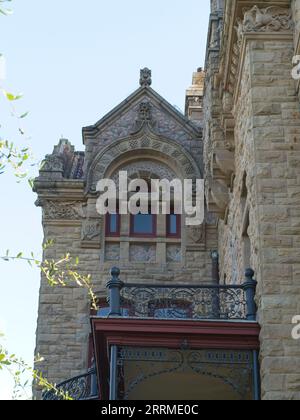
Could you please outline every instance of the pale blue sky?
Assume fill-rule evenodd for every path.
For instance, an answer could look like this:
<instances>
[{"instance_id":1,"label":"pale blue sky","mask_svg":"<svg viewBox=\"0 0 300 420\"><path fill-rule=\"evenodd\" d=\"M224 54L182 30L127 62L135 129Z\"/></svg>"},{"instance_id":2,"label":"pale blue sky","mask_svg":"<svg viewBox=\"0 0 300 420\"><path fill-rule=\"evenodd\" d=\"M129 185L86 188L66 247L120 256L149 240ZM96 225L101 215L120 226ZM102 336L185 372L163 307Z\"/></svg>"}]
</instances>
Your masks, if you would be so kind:
<instances>
[{"instance_id":1,"label":"pale blue sky","mask_svg":"<svg viewBox=\"0 0 300 420\"><path fill-rule=\"evenodd\" d=\"M6 87L16 93L24 92L24 99L17 105L20 111L31 111L25 123L26 132L32 137L32 146L38 159L51 152L61 135L68 137L78 150L83 150L81 134L81 128L94 123L138 87L139 69L148 65L153 71L153 87L172 104L184 110L185 89L191 85L192 72L204 64L210 0L154 0L146 2L135 0L86 0L82 2L71 0L49 1L13 0L14 15L8 18L0 17L0 50L7 58L7 74ZM34 350L39 282L39 273L23 263L11 264L0 261L0 329L6 333L6 344L10 351L22 356L31 364ZM1 220L0 241L0 256L9 248L14 254L20 251L39 252L42 240L41 211L33 205L36 197L25 184L17 184L10 175L0 175ZM5 107L5 102L0 101L1 122L5 133L15 137L15 127ZM11 395L11 384L7 376L0 373L0 399L7 398Z\"/></svg>"}]
</instances>

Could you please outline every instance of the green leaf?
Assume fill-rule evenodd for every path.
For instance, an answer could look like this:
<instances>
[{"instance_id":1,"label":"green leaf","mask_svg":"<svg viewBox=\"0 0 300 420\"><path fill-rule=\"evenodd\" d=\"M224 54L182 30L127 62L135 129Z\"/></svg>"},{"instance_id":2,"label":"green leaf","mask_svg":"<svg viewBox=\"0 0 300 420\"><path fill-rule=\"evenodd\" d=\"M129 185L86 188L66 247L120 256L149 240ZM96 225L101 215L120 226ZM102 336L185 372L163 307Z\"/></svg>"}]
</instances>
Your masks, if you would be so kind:
<instances>
[{"instance_id":1,"label":"green leaf","mask_svg":"<svg viewBox=\"0 0 300 420\"><path fill-rule=\"evenodd\" d=\"M5 92L5 94L6 98L10 101L14 101L15 99L15 95L14 95L10 93Z\"/></svg>"},{"instance_id":2,"label":"green leaf","mask_svg":"<svg viewBox=\"0 0 300 420\"><path fill-rule=\"evenodd\" d=\"M29 185L32 190L34 186L34 179L32 178L28 180Z\"/></svg>"}]
</instances>

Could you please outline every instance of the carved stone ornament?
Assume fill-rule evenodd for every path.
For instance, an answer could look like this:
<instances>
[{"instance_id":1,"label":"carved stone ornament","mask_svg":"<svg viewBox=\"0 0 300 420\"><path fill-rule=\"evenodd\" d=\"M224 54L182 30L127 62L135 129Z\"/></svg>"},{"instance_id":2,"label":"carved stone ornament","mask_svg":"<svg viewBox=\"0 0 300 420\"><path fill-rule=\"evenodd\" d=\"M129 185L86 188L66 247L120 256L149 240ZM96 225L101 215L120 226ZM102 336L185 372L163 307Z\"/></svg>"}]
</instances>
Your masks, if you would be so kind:
<instances>
[{"instance_id":1,"label":"carved stone ornament","mask_svg":"<svg viewBox=\"0 0 300 420\"><path fill-rule=\"evenodd\" d=\"M293 26L292 19L292 13L290 9L285 9L274 6L262 9L255 5L249 10L244 9L244 20L238 19L236 28L238 37L239 40L244 32L270 32L287 31L291 30Z\"/></svg>"},{"instance_id":2,"label":"carved stone ornament","mask_svg":"<svg viewBox=\"0 0 300 420\"><path fill-rule=\"evenodd\" d=\"M182 250L181 245L168 245L167 248L167 262L171 262L180 263L182 260Z\"/></svg>"},{"instance_id":3,"label":"carved stone ornament","mask_svg":"<svg viewBox=\"0 0 300 420\"><path fill-rule=\"evenodd\" d=\"M128 175L128 180L143 179L149 181L153 179L166 179L170 181L170 182L177 177L174 171L173 171L164 164L149 160L140 160L139 162L135 162L121 167L110 177L115 183L118 188L119 184L119 171L126 171Z\"/></svg>"},{"instance_id":4,"label":"carved stone ornament","mask_svg":"<svg viewBox=\"0 0 300 420\"><path fill-rule=\"evenodd\" d=\"M43 210L43 214L45 219L56 220L81 220L84 216L83 206L81 202L70 202L68 203L64 202L46 201L42 203Z\"/></svg>"},{"instance_id":5,"label":"carved stone ornament","mask_svg":"<svg viewBox=\"0 0 300 420\"><path fill-rule=\"evenodd\" d=\"M205 225L203 224L200 226L192 226L188 228L188 236L192 242L197 244L202 243L205 241Z\"/></svg>"},{"instance_id":6,"label":"carved stone ornament","mask_svg":"<svg viewBox=\"0 0 300 420\"><path fill-rule=\"evenodd\" d=\"M237 40L232 49L232 56L229 79L229 89L230 93L233 93L235 89L237 75L243 36L246 33L267 33L287 31L291 31L293 27L292 14L291 10L282 8L275 6L271 6L262 10L256 5L249 10L243 8L243 18L238 18L235 28L237 35Z\"/></svg>"},{"instance_id":7,"label":"carved stone ornament","mask_svg":"<svg viewBox=\"0 0 300 420\"><path fill-rule=\"evenodd\" d=\"M114 261L116 262L120 260L120 244L106 244L105 249L105 260L108 261Z\"/></svg>"},{"instance_id":8,"label":"carved stone ornament","mask_svg":"<svg viewBox=\"0 0 300 420\"><path fill-rule=\"evenodd\" d=\"M142 69L141 68L140 75L140 86L143 87L150 87L152 84L152 73L150 69L146 68Z\"/></svg>"},{"instance_id":9,"label":"carved stone ornament","mask_svg":"<svg viewBox=\"0 0 300 420\"><path fill-rule=\"evenodd\" d=\"M152 110L152 106L150 102L148 102L144 101L139 104L138 115L137 119L134 125L132 134L134 134L141 130L143 127L147 127L148 129L153 130L156 128L156 124L154 120L153 121Z\"/></svg>"},{"instance_id":10,"label":"carved stone ornament","mask_svg":"<svg viewBox=\"0 0 300 420\"><path fill-rule=\"evenodd\" d=\"M64 168L64 162L62 156L58 155L48 155L46 156L41 168L41 171L52 171L63 172Z\"/></svg>"},{"instance_id":11,"label":"carved stone ornament","mask_svg":"<svg viewBox=\"0 0 300 420\"><path fill-rule=\"evenodd\" d=\"M101 237L101 233L102 219L100 220L87 220L83 221L82 226L81 240L83 241L87 241L92 242L90 241L96 242L100 241Z\"/></svg>"},{"instance_id":12,"label":"carved stone ornament","mask_svg":"<svg viewBox=\"0 0 300 420\"><path fill-rule=\"evenodd\" d=\"M154 245L142 244L144 245L131 245L130 250L130 259L132 262L151 263L155 263L156 261L156 246Z\"/></svg>"}]
</instances>

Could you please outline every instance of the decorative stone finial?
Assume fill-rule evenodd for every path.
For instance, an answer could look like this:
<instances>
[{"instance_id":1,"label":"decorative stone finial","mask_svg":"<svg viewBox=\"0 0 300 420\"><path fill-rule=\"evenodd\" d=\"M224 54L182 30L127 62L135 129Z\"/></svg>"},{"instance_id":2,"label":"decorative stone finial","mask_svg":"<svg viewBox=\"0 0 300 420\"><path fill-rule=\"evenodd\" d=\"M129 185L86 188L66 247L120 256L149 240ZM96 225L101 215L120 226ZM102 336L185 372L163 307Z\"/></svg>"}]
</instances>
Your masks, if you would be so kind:
<instances>
[{"instance_id":1,"label":"decorative stone finial","mask_svg":"<svg viewBox=\"0 0 300 420\"><path fill-rule=\"evenodd\" d=\"M142 69L141 68L140 75L140 86L143 87L150 87L152 84L152 73L150 69L146 68Z\"/></svg>"}]
</instances>

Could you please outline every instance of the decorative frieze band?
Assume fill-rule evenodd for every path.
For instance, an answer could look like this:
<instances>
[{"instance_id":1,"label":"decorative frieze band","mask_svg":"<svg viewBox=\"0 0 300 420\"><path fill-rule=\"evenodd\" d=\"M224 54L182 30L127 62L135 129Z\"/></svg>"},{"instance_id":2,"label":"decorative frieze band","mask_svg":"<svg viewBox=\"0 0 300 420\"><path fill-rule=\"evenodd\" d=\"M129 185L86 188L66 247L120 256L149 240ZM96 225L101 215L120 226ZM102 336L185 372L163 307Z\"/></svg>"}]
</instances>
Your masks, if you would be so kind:
<instances>
[{"instance_id":1,"label":"decorative frieze band","mask_svg":"<svg viewBox=\"0 0 300 420\"><path fill-rule=\"evenodd\" d=\"M244 14L244 19L237 18L237 32L239 41L245 32L269 32L288 31L293 28L292 13L290 9L285 9L274 6L269 7L264 9L261 9L256 5L249 10L243 10Z\"/></svg>"},{"instance_id":2,"label":"decorative frieze band","mask_svg":"<svg viewBox=\"0 0 300 420\"><path fill-rule=\"evenodd\" d=\"M82 202L61 202L57 201L43 200L40 204L43 209L43 218L50 220L82 220L85 216Z\"/></svg>"}]
</instances>

